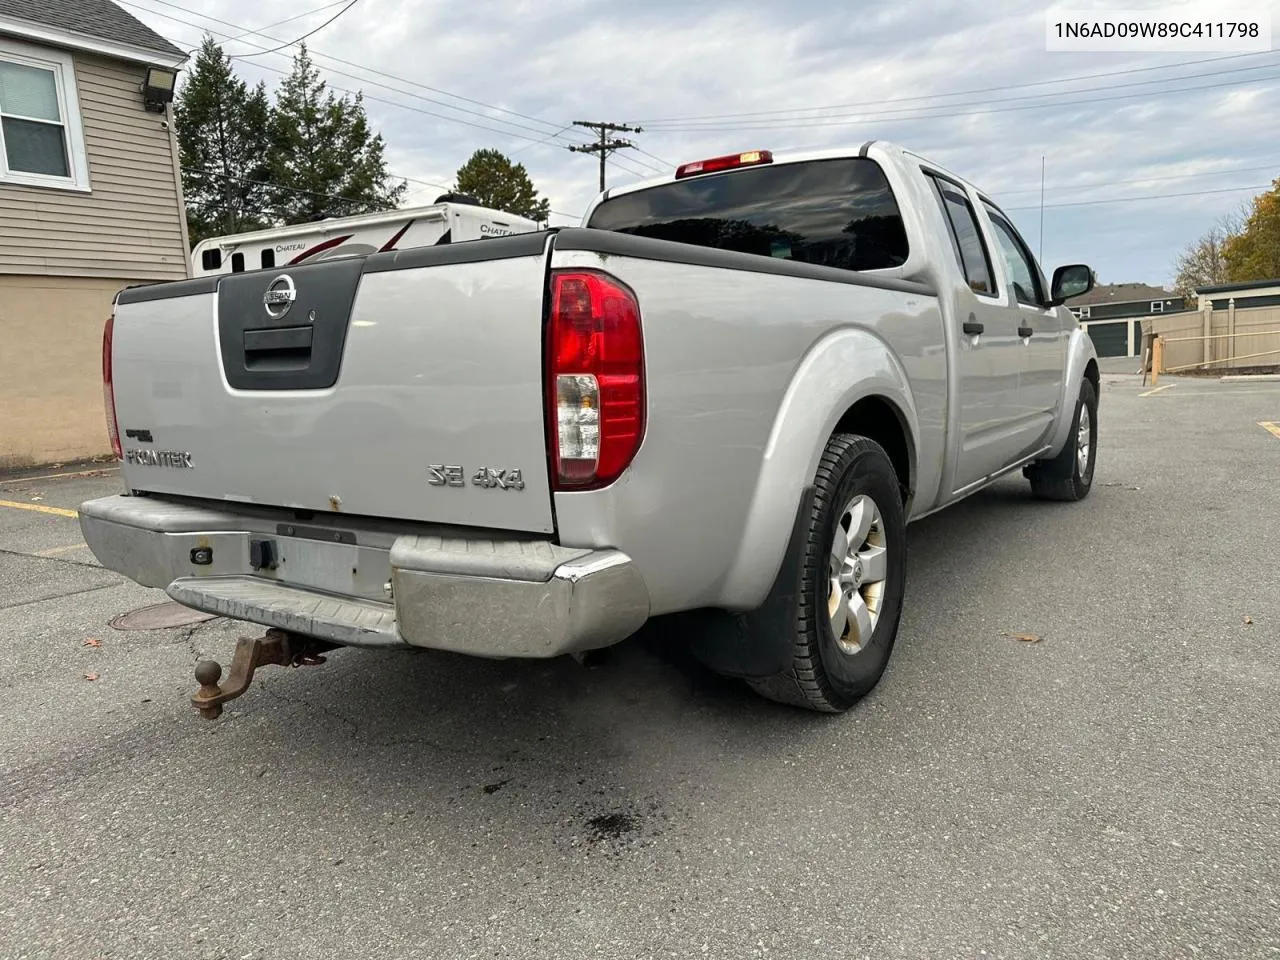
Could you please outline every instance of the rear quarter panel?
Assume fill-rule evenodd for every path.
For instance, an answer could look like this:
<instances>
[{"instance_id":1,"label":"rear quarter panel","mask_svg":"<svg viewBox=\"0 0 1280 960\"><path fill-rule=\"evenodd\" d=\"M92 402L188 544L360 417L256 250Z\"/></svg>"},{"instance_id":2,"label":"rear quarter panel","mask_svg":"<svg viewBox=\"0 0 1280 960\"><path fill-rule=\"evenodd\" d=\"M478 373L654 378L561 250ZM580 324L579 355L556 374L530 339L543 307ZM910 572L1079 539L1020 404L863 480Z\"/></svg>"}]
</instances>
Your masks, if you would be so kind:
<instances>
[{"instance_id":1,"label":"rear quarter panel","mask_svg":"<svg viewBox=\"0 0 1280 960\"><path fill-rule=\"evenodd\" d=\"M646 580L656 613L710 606L747 610L762 600L780 565L802 490L811 481L828 434L848 407L867 392L904 379L902 404L911 409L921 453L917 486L930 501L939 480L945 433L947 371L942 321L933 296L851 284L557 248L551 266L602 269L631 286L639 301L644 332L648 409L645 438L631 468L608 489L554 494L560 542L577 546L617 546L633 558ZM801 373L807 377L799 403L782 404ZM800 444L788 443L792 429L807 435Z\"/></svg>"}]
</instances>

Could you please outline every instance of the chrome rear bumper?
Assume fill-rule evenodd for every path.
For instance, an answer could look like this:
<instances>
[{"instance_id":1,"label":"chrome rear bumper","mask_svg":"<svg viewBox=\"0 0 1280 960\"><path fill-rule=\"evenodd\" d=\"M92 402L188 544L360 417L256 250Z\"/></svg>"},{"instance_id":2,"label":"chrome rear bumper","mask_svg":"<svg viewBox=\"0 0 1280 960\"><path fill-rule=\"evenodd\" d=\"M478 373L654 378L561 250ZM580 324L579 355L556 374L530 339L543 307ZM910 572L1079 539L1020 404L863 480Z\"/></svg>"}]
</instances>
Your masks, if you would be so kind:
<instances>
[{"instance_id":1,"label":"chrome rear bumper","mask_svg":"<svg viewBox=\"0 0 1280 960\"><path fill-rule=\"evenodd\" d=\"M619 551L561 547L546 541L447 536L398 535L351 526L303 526L220 508L123 495L86 502L80 509L80 523L87 545L104 566L148 587L163 589L176 601L193 608L351 646L381 647L405 645L450 650L478 656L543 658L607 646L626 638L643 624L650 613L648 592L631 559ZM252 543L270 541L274 566L255 569L250 562Z\"/></svg>"}]
</instances>

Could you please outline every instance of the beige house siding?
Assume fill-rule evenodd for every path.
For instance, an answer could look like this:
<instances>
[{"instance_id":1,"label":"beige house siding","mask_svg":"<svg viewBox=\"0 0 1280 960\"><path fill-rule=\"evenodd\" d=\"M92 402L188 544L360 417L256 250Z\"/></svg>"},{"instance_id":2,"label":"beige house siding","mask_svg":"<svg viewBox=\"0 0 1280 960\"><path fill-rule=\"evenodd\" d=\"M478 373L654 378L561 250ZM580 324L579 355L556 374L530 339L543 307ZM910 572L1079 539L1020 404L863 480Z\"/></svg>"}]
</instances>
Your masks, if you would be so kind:
<instances>
[{"instance_id":1,"label":"beige house siding","mask_svg":"<svg viewBox=\"0 0 1280 960\"><path fill-rule=\"evenodd\" d=\"M13 276L0 274L0 329L4 337L0 357L0 470L89 458L110 453L102 395L101 358L102 331L116 292L130 282L118 279Z\"/></svg>"},{"instance_id":2,"label":"beige house siding","mask_svg":"<svg viewBox=\"0 0 1280 960\"><path fill-rule=\"evenodd\" d=\"M75 75L90 173L90 194L0 183L0 274L109 278L130 277L133 281L179 279L188 276L189 263L172 125L163 115L145 111L139 89L146 68L93 55L75 53Z\"/></svg>"}]
</instances>

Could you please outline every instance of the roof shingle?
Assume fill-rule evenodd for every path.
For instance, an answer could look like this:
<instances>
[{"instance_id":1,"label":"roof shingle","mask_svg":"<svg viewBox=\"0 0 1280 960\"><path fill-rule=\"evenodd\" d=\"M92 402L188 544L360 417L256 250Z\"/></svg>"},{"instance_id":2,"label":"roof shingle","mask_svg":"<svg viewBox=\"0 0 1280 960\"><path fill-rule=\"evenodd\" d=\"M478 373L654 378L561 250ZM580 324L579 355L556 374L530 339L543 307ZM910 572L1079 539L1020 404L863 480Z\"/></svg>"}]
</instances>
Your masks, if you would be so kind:
<instances>
[{"instance_id":1,"label":"roof shingle","mask_svg":"<svg viewBox=\"0 0 1280 960\"><path fill-rule=\"evenodd\" d=\"M1085 294L1068 299L1066 303L1071 306L1095 305L1107 303L1166 300L1176 297L1174 293L1163 288L1140 283L1101 284Z\"/></svg>"},{"instance_id":2,"label":"roof shingle","mask_svg":"<svg viewBox=\"0 0 1280 960\"><path fill-rule=\"evenodd\" d=\"M185 56L184 52L110 0L0 0L0 16L6 16L79 34L83 36L137 47L174 57Z\"/></svg>"}]
</instances>

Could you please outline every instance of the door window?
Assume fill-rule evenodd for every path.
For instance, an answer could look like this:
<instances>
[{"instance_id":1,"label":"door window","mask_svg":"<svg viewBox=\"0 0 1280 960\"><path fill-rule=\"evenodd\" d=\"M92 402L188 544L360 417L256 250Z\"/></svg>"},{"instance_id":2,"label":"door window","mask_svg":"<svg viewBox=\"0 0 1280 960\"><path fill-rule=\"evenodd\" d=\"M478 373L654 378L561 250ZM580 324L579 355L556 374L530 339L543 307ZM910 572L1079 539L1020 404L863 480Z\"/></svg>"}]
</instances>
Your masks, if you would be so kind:
<instances>
[{"instance_id":1,"label":"door window","mask_svg":"<svg viewBox=\"0 0 1280 960\"><path fill-rule=\"evenodd\" d=\"M1032 256L1013 227L1001 213L989 204L984 204L991 219L1017 300L1021 303L1034 306L1042 306L1044 299L1038 269Z\"/></svg>"}]
</instances>

